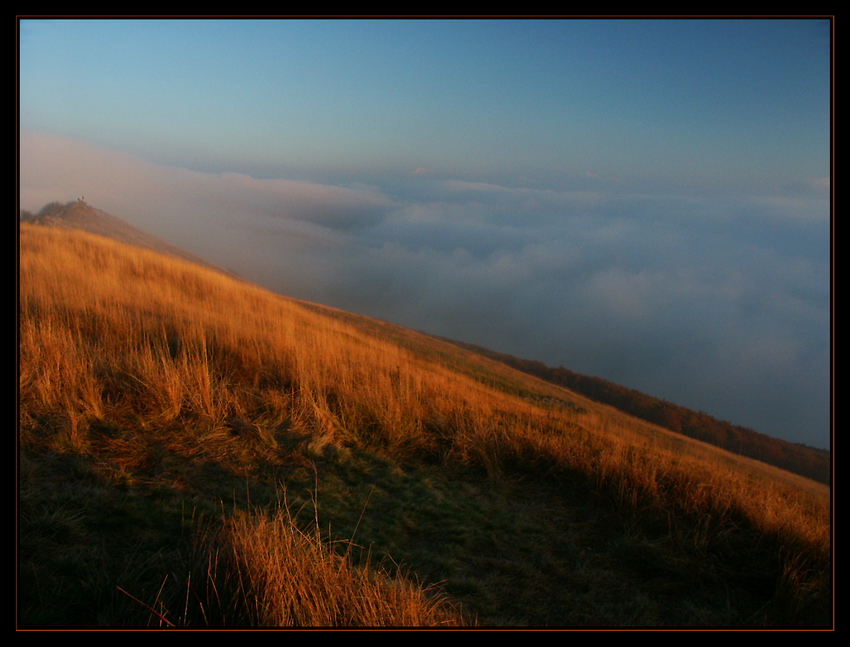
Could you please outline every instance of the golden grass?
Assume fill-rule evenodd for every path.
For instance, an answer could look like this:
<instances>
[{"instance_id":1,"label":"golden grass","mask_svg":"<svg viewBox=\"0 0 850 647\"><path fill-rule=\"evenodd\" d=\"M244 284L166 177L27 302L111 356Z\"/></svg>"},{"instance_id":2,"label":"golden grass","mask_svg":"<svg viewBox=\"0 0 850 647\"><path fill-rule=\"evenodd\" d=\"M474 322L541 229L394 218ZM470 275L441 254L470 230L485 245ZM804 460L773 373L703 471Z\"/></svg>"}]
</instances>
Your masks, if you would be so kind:
<instances>
[{"instance_id":1,"label":"golden grass","mask_svg":"<svg viewBox=\"0 0 850 647\"><path fill-rule=\"evenodd\" d=\"M437 588L424 589L395 568L388 570L368 564L353 564L342 547L335 550L324 541L315 527L312 531L302 530L291 516L288 508L280 507L272 512L236 512L204 538L204 561L197 570L205 588L203 613L211 616L205 619L209 625L271 627L432 627L469 625L474 621L464 617Z\"/></svg>"},{"instance_id":2,"label":"golden grass","mask_svg":"<svg viewBox=\"0 0 850 647\"><path fill-rule=\"evenodd\" d=\"M385 324L288 299L221 274L185 262L82 233L21 224L20 245L20 439L23 450L43 448L96 455L123 471L138 469L154 441L175 444L182 455L215 454L232 469L250 472L259 462L281 460L276 431L282 428L338 446L366 447L398 460L428 459L483 468L495 476L509 470L587 481L636 515L666 520L672 534L685 533L696 548L745 524L758 533L777 537L790 571L809 554L827 560L830 548L829 491L805 480L676 435L441 342ZM230 541L260 542L281 525L263 517L229 521ZM272 613L257 622L288 622L283 611ZM545 404L543 396L576 403L576 408ZM251 571L252 586L278 587L267 582ZM254 439L248 448L237 437L248 434ZM276 536L271 545L293 539ZM239 568L264 570L244 562ZM337 622L332 613L323 621Z\"/></svg>"}]
</instances>

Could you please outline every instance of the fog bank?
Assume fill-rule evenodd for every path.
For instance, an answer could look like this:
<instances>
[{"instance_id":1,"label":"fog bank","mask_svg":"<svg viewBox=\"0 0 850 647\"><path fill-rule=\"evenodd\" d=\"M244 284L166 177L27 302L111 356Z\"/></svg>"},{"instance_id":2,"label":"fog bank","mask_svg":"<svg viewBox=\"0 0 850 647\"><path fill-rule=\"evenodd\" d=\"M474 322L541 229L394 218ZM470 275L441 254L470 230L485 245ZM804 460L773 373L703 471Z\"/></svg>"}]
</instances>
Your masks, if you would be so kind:
<instances>
[{"instance_id":1,"label":"fog bank","mask_svg":"<svg viewBox=\"0 0 850 647\"><path fill-rule=\"evenodd\" d=\"M47 202L74 200L82 194L90 204L282 294L326 304L601 377L784 439L822 447L829 446L830 377L830 234L828 185L821 180L759 194L722 191L660 192L587 178L571 187L544 189L395 169L383 178L378 171L356 183L284 178L261 179L238 173L206 173L152 164L135 157L52 135L25 132L21 134L20 207L36 212Z\"/></svg>"}]
</instances>

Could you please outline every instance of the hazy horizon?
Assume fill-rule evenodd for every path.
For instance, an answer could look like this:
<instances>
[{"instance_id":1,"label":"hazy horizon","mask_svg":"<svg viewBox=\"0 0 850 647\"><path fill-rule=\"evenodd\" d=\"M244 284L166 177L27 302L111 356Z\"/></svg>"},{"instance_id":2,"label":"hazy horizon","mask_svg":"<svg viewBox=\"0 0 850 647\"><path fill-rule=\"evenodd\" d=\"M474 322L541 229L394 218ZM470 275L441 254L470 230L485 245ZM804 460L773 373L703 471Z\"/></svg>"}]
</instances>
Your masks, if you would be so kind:
<instances>
[{"instance_id":1,"label":"hazy horizon","mask_svg":"<svg viewBox=\"0 0 850 647\"><path fill-rule=\"evenodd\" d=\"M667 20L57 20L21 19L20 26L20 208L35 211L48 202L84 198L93 205L275 291L607 379L776 437L820 447L830 445L831 287L831 24L823 19Z\"/></svg>"}]
</instances>

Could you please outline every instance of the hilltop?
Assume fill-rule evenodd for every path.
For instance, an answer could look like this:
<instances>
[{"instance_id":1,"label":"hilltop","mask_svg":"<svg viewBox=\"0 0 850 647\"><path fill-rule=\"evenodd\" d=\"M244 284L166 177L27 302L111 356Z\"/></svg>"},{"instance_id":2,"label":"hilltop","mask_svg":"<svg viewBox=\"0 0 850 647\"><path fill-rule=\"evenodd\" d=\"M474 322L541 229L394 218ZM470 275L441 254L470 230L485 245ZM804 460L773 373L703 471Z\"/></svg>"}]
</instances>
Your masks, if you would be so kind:
<instances>
[{"instance_id":1,"label":"hilltop","mask_svg":"<svg viewBox=\"0 0 850 647\"><path fill-rule=\"evenodd\" d=\"M36 214L21 213L20 221L25 223L71 229L78 229L157 252L177 257L213 269L225 271L208 261L147 232L141 230L131 225L124 220L93 207L81 199L66 203L53 202L46 205Z\"/></svg>"},{"instance_id":2,"label":"hilltop","mask_svg":"<svg viewBox=\"0 0 850 647\"><path fill-rule=\"evenodd\" d=\"M25 627L153 626L506 626L559 627L662 626L829 627L832 620L830 496L824 485L684 436L469 350L389 323L283 297L180 258L76 229L23 223L20 232L19 526L19 625Z\"/></svg>"}]
</instances>

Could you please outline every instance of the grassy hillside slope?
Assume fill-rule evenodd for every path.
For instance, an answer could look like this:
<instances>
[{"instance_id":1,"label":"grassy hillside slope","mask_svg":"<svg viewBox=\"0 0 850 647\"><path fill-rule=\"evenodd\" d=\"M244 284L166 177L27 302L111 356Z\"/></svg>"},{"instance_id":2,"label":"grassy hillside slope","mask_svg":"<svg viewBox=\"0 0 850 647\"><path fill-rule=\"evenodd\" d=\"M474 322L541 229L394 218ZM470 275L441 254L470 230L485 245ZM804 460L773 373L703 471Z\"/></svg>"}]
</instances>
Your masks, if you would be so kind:
<instances>
[{"instance_id":1,"label":"grassy hillside slope","mask_svg":"<svg viewBox=\"0 0 850 647\"><path fill-rule=\"evenodd\" d=\"M570 389L643 419L684 435L781 468L826 484L831 484L831 456L829 451L788 442L713 417L611 382L602 378L579 374L562 367L552 368L538 361L524 359L459 341L447 340L517 369Z\"/></svg>"},{"instance_id":2,"label":"grassy hillside slope","mask_svg":"<svg viewBox=\"0 0 850 647\"><path fill-rule=\"evenodd\" d=\"M828 626L831 621L829 488L677 435L463 349L389 324L281 297L209 269L82 232L22 224L20 240L19 511L19 626L379 626Z\"/></svg>"}]
</instances>

